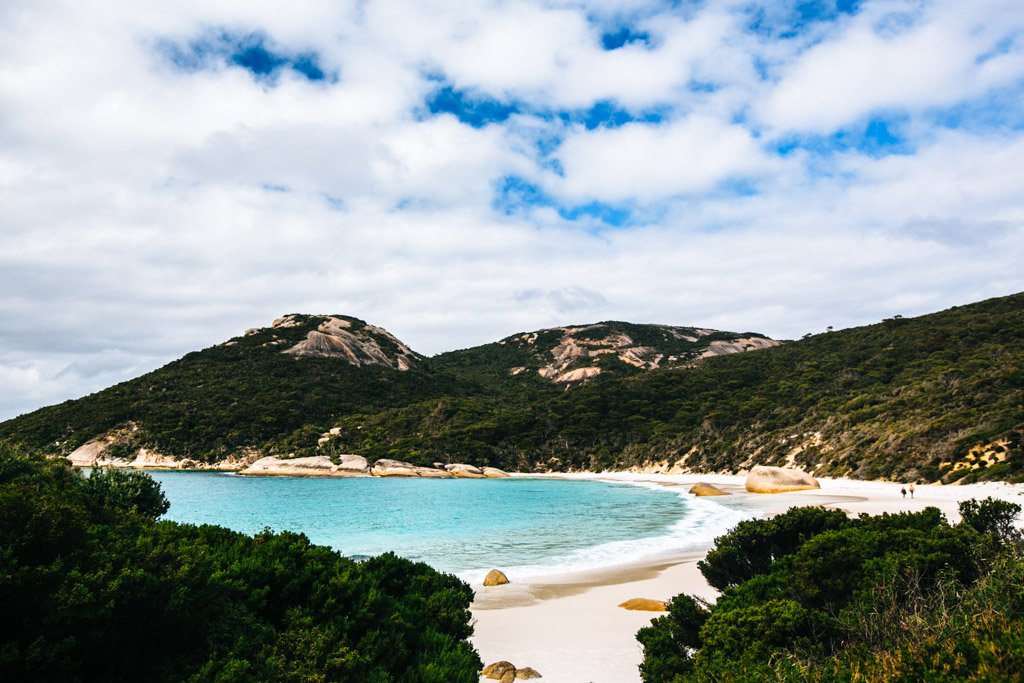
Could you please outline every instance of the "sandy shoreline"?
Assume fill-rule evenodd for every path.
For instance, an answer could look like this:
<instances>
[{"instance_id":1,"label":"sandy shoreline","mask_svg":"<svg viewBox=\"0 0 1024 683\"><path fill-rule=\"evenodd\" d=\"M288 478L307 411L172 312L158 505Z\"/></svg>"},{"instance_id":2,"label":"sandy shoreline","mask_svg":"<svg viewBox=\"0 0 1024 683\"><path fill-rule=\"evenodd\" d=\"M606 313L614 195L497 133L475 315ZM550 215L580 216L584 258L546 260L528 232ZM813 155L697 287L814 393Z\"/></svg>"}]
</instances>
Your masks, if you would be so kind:
<instances>
[{"instance_id":1,"label":"sandy shoreline","mask_svg":"<svg viewBox=\"0 0 1024 683\"><path fill-rule=\"evenodd\" d=\"M511 575L512 584L496 587L473 586L478 595L472 607L475 624L474 642L485 664L505 659L520 667L533 666L551 683L630 683L640 681L637 667L643 655L634 633L658 614L627 611L616 606L629 598L639 597L666 600L681 592L711 599L716 595L695 566L711 545L694 551L639 559L633 564L517 582ZM795 505L823 505L842 509L852 514L912 511L935 505L952 520L956 520L959 501L975 498L997 497L1024 505L1024 486L990 482L960 486L918 485L914 499L901 497L900 484L821 478L821 490L768 495L748 494L744 488L745 477L728 475L669 475L624 473L519 475L645 483L687 488L698 481L710 482L734 495L713 498L714 504L762 517L780 513Z\"/></svg>"}]
</instances>

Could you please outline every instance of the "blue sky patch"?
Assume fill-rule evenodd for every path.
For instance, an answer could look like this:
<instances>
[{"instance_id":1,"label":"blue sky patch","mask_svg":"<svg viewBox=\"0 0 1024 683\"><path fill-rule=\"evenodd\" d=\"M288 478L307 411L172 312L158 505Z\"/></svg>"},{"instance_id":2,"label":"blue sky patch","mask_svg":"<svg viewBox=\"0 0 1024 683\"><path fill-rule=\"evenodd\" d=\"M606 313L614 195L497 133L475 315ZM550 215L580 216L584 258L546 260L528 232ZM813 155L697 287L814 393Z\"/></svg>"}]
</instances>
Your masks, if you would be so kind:
<instances>
[{"instance_id":1,"label":"blue sky patch","mask_svg":"<svg viewBox=\"0 0 1024 683\"><path fill-rule=\"evenodd\" d=\"M655 108L634 112L624 108L609 100L602 100L593 104L589 109L580 111L563 113L566 121L582 123L589 131L599 127L610 128L620 127L628 123L637 122L656 124L662 122L670 113L668 107Z\"/></svg>"},{"instance_id":2,"label":"blue sky patch","mask_svg":"<svg viewBox=\"0 0 1024 683\"><path fill-rule=\"evenodd\" d=\"M589 218L594 219L609 227L615 228L629 225L633 217L633 208L626 204L616 204L594 201L575 205L562 203L547 193L538 185L518 176L507 176L500 179L495 185L495 191L492 205L494 209L508 216L526 216L535 208L552 208L564 219L572 221Z\"/></svg>"},{"instance_id":3,"label":"blue sky patch","mask_svg":"<svg viewBox=\"0 0 1024 683\"><path fill-rule=\"evenodd\" d=\"M326 72L320 63L320 56L313 51L299 52L291 51L273 44L263 32L238 33L223 29L192 40L185 44L170 42L161 42L160 49L168 60L179 69L190 72L227 67L245 68L257 81L274 84L282 72L291 71L311 82L336 81L337 75Z\"/></svg>"},{"instance_id":4,"label":"blue sky patch","mask_svg":"<svg viewBox=\"0 0 1024 683\"><path fill-rule=\"evenodd\" d=\"M905 116L876 116L858 124L840 129L829 135L803 135L784 138L775 145L775 152L782 156L786 156L797 150L807 151L817 156L826 157L833 154L855 151L865 155L877 158L894 155L907 155L915 152L915 145L905 136L903 128L909 119Z\"/></svg>"},{"instance_id":5,"label":"blue sky patch","mask_svg":"<svg viewBox=\"0 0 1024 683\"><path fill-rule=\"evenodd\" d=\"M475 94L456 88L451 85L443 85L429 95L425 103L429 113L435 115L445 113L453 114L460 121L475 128L481 128L491 123L502 123L512 115L519 112L519 107L515 104L504 103L481 94Z\"/></svg>"},{"instance_id":6,"label":"blue sky patch","mask_svg":"<svg viewBox=\"0 0 1024 683\"><path fill-rule=\"evenodd\" d=\"M932 110L925 113L926 118L935 124L944 128L970 131L976 133L985 133L995 131L1017 131L1024 130L1024 82L1019 82L1009 87L1000 89L987 93L983 96L951 106Z\"/></svg>"},{"instance_id":7,"label":"blue sky patch","mask_svg":"<svg viewBox=\"0 0 1024 683\"><path fill-rule=\"evenodd\" d=\"M748 19L747 24L748 31L767 38L776 39L791 39L802 35L812 26L821 22L833 22L845 15L857 14L861 0L799 0L790 2L752 3L743 10Z\"/></svg>"},{"instance_id":8,"label":"blue sky patch","mask_svg":"<svg viewBox=\"0 0 1024 683\"><path fill-rule=\"evenodd\" d=\"M668 105L636 111L629 110L610 100L599 100L586 109L558 110L535 107L524 101L502 101L481 93L458 88L439 77L431 77L438 82L438 87L429 94L424 103L426 115L452 114L461 122L476 128L481 128L493 123L503 123L515 114L528 114L547 121L560 121L566 125L583 124L589 131L600 127L615 128L634 122L659 124L669 116L671 109ZM547 144L542 153L546 154L556 147L559 139L553 144Z\"/></svg>"},{"instance_id":9,"label":"blue sky patch","mask_svg":"<svg viewBox=\"0 0 1024 683\"><path fill-rule=\"evenodd\" d=\"M651 37L649 33L642 31L637 31L627 26L624 26L614 31L603 33L601 37L601 44L604 50L609 51L615 50L630 44L639 43L645 46L650 46L651 42Z\"/></svg>"}]
</instances>

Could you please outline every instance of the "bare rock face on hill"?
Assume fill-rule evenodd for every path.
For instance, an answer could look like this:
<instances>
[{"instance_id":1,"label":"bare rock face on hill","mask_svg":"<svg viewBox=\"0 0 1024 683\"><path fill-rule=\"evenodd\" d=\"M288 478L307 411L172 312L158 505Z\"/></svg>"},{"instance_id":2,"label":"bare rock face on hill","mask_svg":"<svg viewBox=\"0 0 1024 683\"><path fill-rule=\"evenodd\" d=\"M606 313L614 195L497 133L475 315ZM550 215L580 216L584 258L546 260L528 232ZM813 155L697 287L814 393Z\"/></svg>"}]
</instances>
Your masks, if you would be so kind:
<instances>
[{"instance_id":1,"label":"bare rock face on hill","mask_svg":"<svg viewBox=\"0 0 1024 683\"><path fill-rule=\"evenodd\" d=\"M780 342L759 335L747 334L743 335L700 328L688 328L663 325L643 325L614 322L605 322L584 326L559 327L513 336L500 341L500 345L517 347L531 351L535 361L533 366L518 365L507 370L509 375L516 376L532 368L542 377L555 384L568 387L587 383L596 379L610 368L627 366L634 369L651 370L669 366L684 365L704 358L777 346Z\"/></svg>"},{"instance_id":2,"label":"bare rock face on hill","mask_svg":"<svg viewBox=\"0 0 1024 683\"><path fill-rule=\"evenodd\" d=\"M315 330L309 331L303 340L283 350L285 354L310 357L337 358L356 366L377 365L404 371L413 368L421 358L401 341L382 328L337 316L325 316ZM305 325L309 317L292 314L275 320L271 329L284 329Z\"/></svg>"},{"instance_id":3,"label":"bare rock face on hill","mask_svg":"<svg viewBox=\"0 0 1024 683\"><path fill-rule=\"evenodd\" d=\"M816 479L807 473L798 470L768 466L756 466L751 469L747 477L745 486L747 491L753 493L779 493L821 488Z\"/></svg>"}]
</instances>

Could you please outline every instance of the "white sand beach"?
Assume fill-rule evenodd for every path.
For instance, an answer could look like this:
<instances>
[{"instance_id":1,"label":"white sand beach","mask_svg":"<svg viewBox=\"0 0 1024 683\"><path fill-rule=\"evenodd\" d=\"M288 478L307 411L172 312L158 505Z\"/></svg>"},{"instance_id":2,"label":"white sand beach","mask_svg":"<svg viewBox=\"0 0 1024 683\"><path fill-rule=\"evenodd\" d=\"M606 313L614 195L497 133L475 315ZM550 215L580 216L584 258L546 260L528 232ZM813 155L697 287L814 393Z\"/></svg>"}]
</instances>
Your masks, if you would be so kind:
<instances>
[{"instance_id":1,"label":"white sand beach","mask_svg":"<svg viewBox=\"0 0 1024 683\"><path fill-rule=\"evenodd\" d=\"M696 551L638 559L634 564L519 582L513 574L508 585L492 587L474 586L478 596L472 607L476 631L472 639L486 664L505 659L518 667L533 666L549 683L631 683L640 681L638 667L643 655L634 633L659 613L630 611L617 607L625 600L636 597L666 600L682 592L713 600L715 594L695 566L711 545ZM800 505L824 505L841 509L851 514L911 511L935 506L956 521L959 501L995 497L1024 505L1024 486L999 483L987 483L958 486L918 485L913 498L900 496L900 483L872 482L820 478L821 489L780 494L748 494L744 488L745 477L725 475L670 475L619 473L549 475L565 478L654 483L670 487L689 487L701 481L715 484L733 495L705 499L725 507L749 511L752 516L769 516Z\"/></svg>"}]
</instances>

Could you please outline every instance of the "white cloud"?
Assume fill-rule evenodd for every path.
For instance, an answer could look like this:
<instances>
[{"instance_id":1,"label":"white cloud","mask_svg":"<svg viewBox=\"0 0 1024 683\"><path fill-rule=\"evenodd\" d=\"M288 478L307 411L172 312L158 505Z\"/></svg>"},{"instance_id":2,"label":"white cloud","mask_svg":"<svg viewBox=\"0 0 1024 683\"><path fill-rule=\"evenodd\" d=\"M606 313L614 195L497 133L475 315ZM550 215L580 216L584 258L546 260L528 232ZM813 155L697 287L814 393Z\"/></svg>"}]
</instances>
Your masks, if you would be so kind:
<instances>
[{"instance_id":1,"label":"white cloud","mask_svg":"<svg viewBox=\"0 0 1024 683\"><path fill-rule=\"evenodd\" d=\"M564 168L564 177L552 178L548 183L560 196L579 201L593 200L614 202L635 199L644 202L659 200L676 195L712 190L720 182L754 176L769 171L775 164L769 161L746 128L701 116L693 116L660 125L630 124L617 128L580 132L569 137L560 148L557 155Z\"/></svg>"},{"instance_id":2,"label":"white cloud","mask_svg":"<svg viewBox=\"0 0 1024 683\"><path fill-rule=\"evenodd\" d=\"M909 4L892 0L865 1L858 16L812 27L804 36L772 41L745 30L744 3L722 0L675 10L654 1L430 3L309 1L285 7L260 3L191 1L171 5L15 0L0 5L0 383L0 418L95 390L294 311L348 313L384 325L424 353L453 349L544 326L609 319L703 325L795 337L807 332L931 310L1024 288L1024 136L1016 125L987 124L954 131L935 125L925 110L1022 84L1019 2L930 2L906 29L878 32L879 21ZM186 44L219 29L266 34L270 49L315 52L338 82L310 82L284 69L272 86L227 63L195 72L177 71L158 48L161 40ZM887 107L904 112L907 154L877 157L853 151L798 149L781 158L770 150L774 140L799 131L825 133ZM422 111L436 71L457 87L517 101L526 113L479 128ZM545 112L589 107L608 99L631 112L663 106L665 120L590 130ZM634 206L645 226L612 229L592 217L566 220L550 202L569 208L593 201ZM510 175L548 195L513 217L493 208L494 191ZM620 16L652 42L604 52L598 41ZM730 180L752 180L756 194L729 193ZM767 65L774 78L761 81L758 66Z\"/></svg>"},{"instance_id":3,"label":"white cloud","mask_svg":"<svg viewBox=\"0 0 1024 683\"><path fill-rule=\"evenodd\" d=\"M837 35L812 47L783 68L781 80L756 108L762 120L774 128L826 133L881 109L914 110L934 106L946 106L1024 77L1024 52L1019 45L1011 41L1005 54L990 54L1024 25L1024 11L1019 3L996 2L970 5L958 2L935 2L912 14L918 3L888 2L868 3L862 15L841 25ZM890 29L895 21L901 30Z\"/></svg>"}]
</instances>

